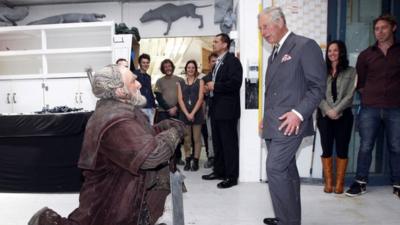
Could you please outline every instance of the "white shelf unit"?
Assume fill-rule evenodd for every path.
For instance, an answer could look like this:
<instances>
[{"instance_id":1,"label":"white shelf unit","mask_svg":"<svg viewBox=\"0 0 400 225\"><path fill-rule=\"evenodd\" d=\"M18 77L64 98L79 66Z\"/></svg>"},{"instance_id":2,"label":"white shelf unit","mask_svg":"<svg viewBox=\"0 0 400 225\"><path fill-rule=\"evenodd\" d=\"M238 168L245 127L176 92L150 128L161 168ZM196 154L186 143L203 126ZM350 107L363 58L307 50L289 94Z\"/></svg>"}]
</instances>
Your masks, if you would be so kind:
<instances>
[{"instance_id":1,"label":"white shelf unit","mask_svg":"<svg viewBox=\"0 0 400 225\"><path fill-rule=\"evenodd\" d=\"M0 112L13 113L26 112L33 109L32 104L23 97L27 93L17 93L13 90L16 84L20 85L24 82L39 82L43 92L30 93L36 96L41 106L33 110L38 111L45 107L51 107L63 105L93 110L96 100L93 96L89 97L81 97L92 95L89 83L85 81L86 77L85 69L91 66L95 71L112 62L113 48L114 22L108 22L77 23L65 24L37 25L9 27L0 27L0 82L2 86L8 86L7 91L0 92ZM17 108L2 104L13 103L9 96L21 96L19 101L22 106ZM25 90L17 87L18 92L30 92L29 88ZM77 104L68 105L63 102L76 102ZM56 83L55 88L50 86ZM73 99L65 101L66 98ZM54 83L52 79L57 79ZM79 84L86 83L86 85Z\"/></svg>"},{"instance_id":2,"label":"white shelf unit","mask_svg":"<svg viewBox=\"0 0 400 225\"><path fill-rule=\"evenodd\" d=\"M57 77L69 77L71 73L80 73L84 76L84 69L89 66L95 69L99 69L106 64L112 63L112 58L114 26L114 22L94 22L92 23L81 23L63 24L41 25L6 27L0 28L0 79L9 79L8 75L27 75L31 76L36 74L38 78L50 78L53 74Z\"/></svg>"}]
</instances>

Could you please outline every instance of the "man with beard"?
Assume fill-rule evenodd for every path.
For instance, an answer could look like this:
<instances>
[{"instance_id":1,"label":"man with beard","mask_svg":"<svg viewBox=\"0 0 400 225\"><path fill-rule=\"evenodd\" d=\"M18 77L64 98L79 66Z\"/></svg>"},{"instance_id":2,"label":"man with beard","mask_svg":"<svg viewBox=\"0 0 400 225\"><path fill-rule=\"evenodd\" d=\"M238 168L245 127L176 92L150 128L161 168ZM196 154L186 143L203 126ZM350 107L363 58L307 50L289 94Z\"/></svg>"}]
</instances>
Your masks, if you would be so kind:
<instances>
[{"instance_id":1,"label":"man with beard","mask_svg":"<svg viewBox=\"0 0 400 225\"><path fill-rule=\"evenodd\" d=\"M115 65L109 65L97 72L92 79L92 92L100 99L97 103L95 111L89 120L86 128L84 140L78 165L83 170L84 182L80 191L79 206L67 218L63 218L51 209L45 207L37 212L29 221L28 225L76 225L80 224L113 225L122 224L153 225L162 214L166 197L169 193L169 160L172 155L177 144L183 135L184 129L183 123L170 120L166 120L152 127L140 109L146 102L145 97L141 95L139 90L141 86L136 77L128 68Z\"/></svg>"},{"instance_id":2,"label":"man with beard","mask_svg":"<svg viewBox=\"0 0 400 225\"><path fill-rule=\"evenodd\" d=\"M155 119L155 123L159 122L165 119L174 118L178 118L179 109L178 107L177 84L185 81L183 79L173 74L175 69L175 65L173 63L170 59L166 59L161 62L160 70L165 76L161 77L156 81L154 93L156 97L158 104L157 112ZM179 143L175 151L175 160L178 165L185 165L182 159L181 146Z\"/></svg>"},{"instance_id":3,"label":"man with beard","mask_svg":"<svg viewBox=\"0 0 400 225\"><path fill-rule=\"evenodd\" d=\"M358 127L360 138L360 143L357 160L357 166L355 180L345 194L350 197L358 196L366 193L372 159L372 154L378 134L383 132L386 145L385 150L388 149L389 164L391 171L390 175L393 186L393 193L400 198L400 110L400 41L395 39L395 34L398 27L395 17L387 14L380 16L373 21L373 29L376 42L371 46L361 52L357 58L356 68L358 76L357 89L360 94L360 109L358 117ZM376 157L383 157L381 152L376 152Z\"/></svg>"}]
</instances>

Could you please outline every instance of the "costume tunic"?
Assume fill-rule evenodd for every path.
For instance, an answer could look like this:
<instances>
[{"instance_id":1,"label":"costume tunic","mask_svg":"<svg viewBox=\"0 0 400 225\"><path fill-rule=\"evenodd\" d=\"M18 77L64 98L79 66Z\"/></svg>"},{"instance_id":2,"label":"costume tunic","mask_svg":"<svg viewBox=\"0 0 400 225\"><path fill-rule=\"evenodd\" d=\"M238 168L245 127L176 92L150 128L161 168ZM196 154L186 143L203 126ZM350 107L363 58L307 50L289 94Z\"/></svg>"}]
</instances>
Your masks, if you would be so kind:
<instances>
[{"instance_id":1,"label":"costume tunic","mask_svg":"<svg viewBox=\"0 0 400 225\"><path fill-rule=\"evenodd\" d=\"M84 182L80 192L79 207L69 215L68 219L63 219L62 224L105 225L141 225L154 224L158 218L162 215L165 199L169 192L169 170L167 164L180 138L177 129L166 129L171 127L168 121L155 127L151 127L140 109L133 109L132 105L112 100L99 100L95 110L87 125L82 149L78 165L83 170Z\"/></svg>"}]
</instances>

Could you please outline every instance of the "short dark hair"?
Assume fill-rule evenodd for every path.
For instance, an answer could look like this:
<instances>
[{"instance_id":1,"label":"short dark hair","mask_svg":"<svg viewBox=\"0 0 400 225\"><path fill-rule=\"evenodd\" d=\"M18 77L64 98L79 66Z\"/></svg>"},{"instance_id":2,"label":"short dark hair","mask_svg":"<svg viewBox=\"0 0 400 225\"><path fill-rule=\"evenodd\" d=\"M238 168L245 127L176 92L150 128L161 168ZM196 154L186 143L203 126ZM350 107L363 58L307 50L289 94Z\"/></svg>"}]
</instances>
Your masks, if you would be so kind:
<instances>
[{"instance_id":1,"label":"short dark hair","mask_svg":"<svg viewBox=\"0 0 400 225\"><path fill-rule=\"evenodd\" d=\"M128 62L125 58L121 58L117 59L115 64L119 64L118 63L123 61Z\"/></svg>"},{"instance_id":2,"label":"short dark hair","mask_svg":"<svg viewBox=\"0 0 400 225\"><path fill-rule=\"evenodd\" d=\"M382 20L388 22L392 27L392 28L398 25L397 24L395 17L389 14L384 14L380 16L373 20L373 28L374 30L377 23L378 22ZM395 33L397 29L393 32L394 33Z\"/></svg>"},{"instance_id":3,"label":"short dark hair","mask_svg":"<svg viewBox=\"0 0 400 225\"><path fill-rule=\"evenodd\" d=\"M145 53L144 53L140 55L138 59L139 65L141 63L142 59L148 59L146 60L150 61L150 55L149 55Z\"/></svg>"},{"instance_id":4,"label":"short dark hair","mask_svg":"<svg viewBox=\"0 0 400 225\"><path fill-rule=\"evenodd\" d=\"M164 59L161 63L160 67L160 71L164 74L165 74L164 67L164 65L169 63L170 64L171 64L173 71L175 70L175 66L173 62L169 59Z\"/></svg>"},{"instance_id":5,"label":"short dark hair","mask_svg":"<svg viewBox=\"0 0 400 225\"><path fill-rule=\"evenodd\" d=\"M208 57L208 61L210 61L212 57L217 58L218 58L218 55L216 53L212 52Z\"/></svg>"},{"instance_id":6,"label":"short dark hair","mask_svg":"<svg viewBox=\"0 0 400 225\"><path fill-rule=\"evenodd\" d=\"M227 49L229 50L230 48L231 40L229 36L225 33L219 33L221 34L217 34L216 37L220 37L222 41L223 42L227 44Z\"/></svg>"},{"instance_id":7,"label":"short dark hair","mask_svg":"<svg viewBox=\"0 0 400 225\"><path fill-rule=\"evenodd\" d=\"M190 63L194 64L195 69L196 73L195 76L197 77L199 73L198 70L198 66L196 61L194 60L191 60L187 61L187 62L184 69L185 71L186 72L187 72L187 68Z\"/></svg>"},{"instance_id":8,"label":"short dark hair","mask_svg":"<svg viewBox=\"0 0 400 225\"><path fill-rule=\"evenodd\" d=\"M332 63L329 59L328 56L328 52L329 48L332 44L336 44L338 46L339 54L337 69L337 74L345 70L349 67L349 62L347 54L347 50L346 46L344 42L340 40L335 40L328 43L326 50L326 54L325 59L326 57L326 62L328 73L332 70Z\"/></svg>"}]
</instances>

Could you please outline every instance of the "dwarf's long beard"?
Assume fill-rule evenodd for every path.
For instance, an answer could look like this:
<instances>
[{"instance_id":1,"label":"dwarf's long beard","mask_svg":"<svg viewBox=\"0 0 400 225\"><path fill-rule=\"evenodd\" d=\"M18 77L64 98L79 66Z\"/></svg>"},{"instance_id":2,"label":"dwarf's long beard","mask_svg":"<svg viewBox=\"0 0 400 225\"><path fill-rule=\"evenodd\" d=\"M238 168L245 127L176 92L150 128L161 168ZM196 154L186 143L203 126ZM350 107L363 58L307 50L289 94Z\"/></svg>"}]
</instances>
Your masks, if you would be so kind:
<instances>
[{"instance_id":1,"label":"dwarf's long beard","mask_svg":"<svg viewBox=\"0 0 400 225\"><path fill-rule=\"evenodd\" d=\"M140 90L137 90L136 93L131 93L128 88L124 87L124 91L126 94L125 102L132 105L134 108L137 107L141 108L145 106L147 102L147 99L142 95L141 94Z\"/></svg>"},{"instance_id":2,"label":"dwarf's long beard","mask_svg":"<svg viewBox=\"0 0 400 225\"><path fill-rule=\"evenodd\" d=\"M131 104L135 107L139 107L141 108L145 106L147 102L147 99L143 96L139 90L137 90L136 94L132 95L130 100Z\"/></svg>"}]
</instances>

